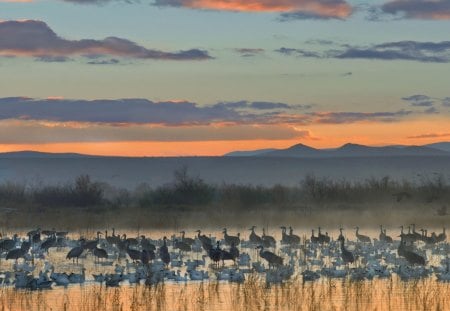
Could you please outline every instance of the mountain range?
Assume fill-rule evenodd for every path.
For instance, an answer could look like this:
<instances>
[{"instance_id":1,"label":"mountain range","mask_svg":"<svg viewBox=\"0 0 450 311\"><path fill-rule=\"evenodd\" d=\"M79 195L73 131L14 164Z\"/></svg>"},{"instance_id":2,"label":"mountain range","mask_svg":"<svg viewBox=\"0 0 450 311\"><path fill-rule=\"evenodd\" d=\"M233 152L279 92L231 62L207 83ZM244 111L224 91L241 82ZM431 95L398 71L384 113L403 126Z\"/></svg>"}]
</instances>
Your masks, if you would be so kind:
<instances>
[{"instance_id":1,"label":"mountain range","mask_svg":"<svg viewBox=\"0 0 450 311\"><path fill-rule=\"evenodd\" d=\"M359 157L381 157L404 156L450 156L450 142L440 142L440 143L418 146L410 145L412 146L399 145L383 146L379 147L348 143L340 147L329 149L317 149L300 143L285 149L266 149L247 151L236 151L225 154L226 157L277 157L300 158L336 158Z\"/></svg>"},{"instance_id":2,"label":"mountain range","mask_svg":"<svg viewBox=\"0 0 450 311\"><path fill-rule=\"evenodd\" d=\"M227 157L242 157L287 158L337 158L360 157L391 157L414 156L450 156L450 142L440 142L431 144L419 146L396 145L384 146L379 147L348 143L338 148L320 149L314 148L300 143L284 149L277 149L271 148L248 151L233 151L222 156ZM86 158L123 158L121 157L107 157L74 153L50 153L31 151L18 151L16 152L10 152L0 153L0 158L5 159L50 159L54 158L63 159Z\"/></svg>"}]
</instances>

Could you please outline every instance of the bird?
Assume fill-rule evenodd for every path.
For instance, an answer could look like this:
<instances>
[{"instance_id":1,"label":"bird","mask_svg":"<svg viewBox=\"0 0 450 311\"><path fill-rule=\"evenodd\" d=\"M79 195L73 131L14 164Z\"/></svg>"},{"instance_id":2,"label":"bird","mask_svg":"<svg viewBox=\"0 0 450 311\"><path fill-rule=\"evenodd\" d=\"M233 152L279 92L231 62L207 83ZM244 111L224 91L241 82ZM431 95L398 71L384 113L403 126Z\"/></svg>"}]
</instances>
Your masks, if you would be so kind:
<instances>
[{"instance_id":1,"label":"bird","mask_svg":"<svg viewBox=\"0 0 450 311\"><path fill-rule=\"evenodd\" d=\"M40 249L46 252L48 252L49 248L52 247L56 246L57 239L56 238L56 233L55 231L51 232L50 231L46 233L51 233L51 235L41 244Z\"/></svg>"},{"instance_id":2,"label":"bird","mask_svg":"<svg viewBox=\"0 0 450 311\"><path fill-rule=\"evenodd\" d=\"M249 238L250 242L256 245L259 245L263 243L263 241L261 237L256 234L254 230L256 227L257 226L253 226L249 229L251 232Z\"/></svg>"},{"instance_id":3,"label":"bird","mask_svg":"<svg viewBox=\"0 0 450 311\"><path fill-rule=\"evenodd\" d=\"M137 262L136 261L141 259L141 253L140 251L135 249L131 249L129 246L129 242L126 242L127 246L126 248L126 252L130 258L131 258L133 262Z\"/></svg>"},{"instance_id":4,"label":"bird","mask_svg":"<svg viewBox=\"0 0 450 311\"><path fill-rule=\"evenodd\" d=\"M156 249L156 246L152 243L151 243L149 239L148 239L143 235L141 235L140 245L143 250L146 249L148 251L153 251L153 253Z\"/></svg>"},{"instance_id":5,"label":"bird","mask_svg":"<svg viewBox=\"0 0 450 311\"><path fill-rule=\"evenodd\" d=\"M205 235L201 235L201 230L197 230L196 232L198 233L197 237L202 243L203 244L207 244L212 245L212 241L211 238L210 238Z\"/></svg>"},{"instance_id":6,"label":"bird","mask_svg":"<svg viewBox=\"0 0 450 311\"><path fill-rule=\"evenodd\" d=\"M185 237L185 231L181 231L180 233L182 234L181 239L182 242L186 243L191 246L192 245L195 243L195 239L189 238L190 237Z\"/></svg>"},{"instance_id":7,"label":"bird","mask_svg":"<svg viewBox=\"0 0 450 311\"><path fill-rule=\"evenodd\" d=\"M356 234L357 240L363 243L371 243L371 241L370 237L367 237L369 236L359 234L359 227L354 228L356 229Z\"/></svg>"},{"instance_id":8,"label":"bird","mask_svg":"<svg viewBox=\"0 0 450 311\"><path fill-rule=\"evenodd\" d=\"M120 237L115 235L115 228L112 228L112 236L108 236L108 232L109 231L105 230L105 240L111 245L115 245L119 244L120 240Z\"/></svg>"},{"instance_id":9,"label":"bird","mask_svg":"<svg viewBox=\"0 0 450 311\"><path fill-rule=\"evenodd\" d=\"M442 242L446 241L447 238L446 233L446 229L444 226L443 231L443 232L438 235L437 238L438 242Z\"/></svg>"},{"instance_id":10,"label":"bird","mask_svg":"<svg viewBox=\"0 0 450 311\"><path fill-rule=\"evenodd\" d=\"M231 245L233 242L235 245L239 245L240 244L240 240L239 236L232 236L228 235L227 230L226 228L223 229L224 239L226 244Z\"/></svg>"},{"instance_id":11,"label":"bird","mask_svg":"<svg viewBox=\"0 0 450 311\"><path fill-rule=\"evenodd\" d=\"M212 245L209 245L210 247L208 251L208 255L210 258L214 263L217 267L219 261L221 260L222 252L220 248L220 243L218 240L215 248L212 247Z\"/></svg>"},{"instance_id":12,"label":"bird","mask_svg":"<svg viewBox=\"0 0 450 311\"><path fill-rule=\"evenodd\" d=\"M398 255L403 257L407 260L409 264L414 265L425 265L425 258L422 256L416 253L406 246L406 242L402 239L401 240L397 250L398 254Z\"/></svg>"},{"instance_id":13,"label":"bird","mask_svg":"<svg viewBox=\"0 0 450 311\"><path fill-rule=\"evenodd\" d=\"M174 249L178 249L182 252L188 252L192 250L191 245L183 241L178 241L176 238L174 241Z\"/></svg>"},{"instance_id":14,"label":"bird","mask_svg":"<svg viewBox=\"0 0 450 311\"><path fill-rule=\"evenodd\" d=\"M260 249L259 254L260 257L266 260L269 264L269 269L272 265L272 267L279 266L283 265L283 258L269 251L264 251L264 247L261 245L256 248L259 249Z\"/></svg>"},{"instance_id":15,"label":"bird","mask_svg":"<svg viewBox=\"0 0 450 311\"><path fill-rule=\"evenodd\" d=\"M142 264L147 265L149 264L149 262L155 259L155 255L154 251L145 249L143 249L141 253L141 259Z\"/></svg>"},{"instance_id":16,"label":"bird","mask_svg":"<svg viewBox=\"0 0 450 311\"><path fill-rule=\"evenodd\" d=\"M20 249L14 249L9 251L6 256L6 260L14 259L17 262L18 259L23 257L27 252L28 254L29 246L25 241L24 243L23 242Z\"/></svg>"},{"instance_id":17,"label":"bird","mask_svg":"<svg viewBox=\"0 0 450 311\"><path fill-rule=\"evenodd\" d=\"M339 240L340 241L341 255L342 259L345 264L352 263L356 260L355 259L353 253L347 250L344 245L345 239L340 237Z\"/></svg>"},{"instance_id":18,"label":"bird","mask_svg":"<svg viewBox=\"0 0 450 311\"><path fill-rule=\"evenodd\" d=\"M330 243L330 239L331 240L327 232L325 235L321 233L321 227L318 227L318 238L319 243L323 244L326 243Z\"/></svg>"},{"instance_id":19,"label":"bird","mask_svg":"<svg viewBox=\"0 0 450 311\"><path fill-rule=\"evenodd\" d=\"M314 229L310 230L312 231L310 240L312 244L313 243L318 243L319 241L319 237L314 236Z\"/></svg>"},{"instance_id":20,"label":"bird","mask_svg":"<svg viewBox=\"0 0 450 311\"><path fill-rule=\"evenodd\" d=\"M167 238L164 236L163 240L163 244L159 249L159 256L163 263L167 266L168 266L171 260L167 245L167 241L166 243Z\"/></svg>"},{"instance_id":21,"label":"bird","mask_svg":"<svg viewBox=\"0 0 450 311\"><path fill-rule=\"evenodd\" d=\"M276 245L276 241L274 237L270 236L265 234L265 230L263 227L263 233L261 237L263 242L264 243L262 243L264 247L275 247Z\"/></svg>"},{"instance_id":22,"label":"bird","mask_svg":"<svg viewBox=\"0 0 450 311\"><path fill-rule=\"evenodd\" d=\"M79 258L82 254L84 250L84 244L85 240L83 238L80 242L80 245L73 248L69 251L66 257L66 259L72 259L74 263L75 262L75 258L78 265L78 260Z\"/></svg>"},{"instance_id":23,"label":"bird","mask_svg":"<svg viewBox=\"0 0 450 311\"><path fill-rule=\"evenodd\" d=\"M97 260L97 261L101 259L108 259L108 254L106 250L98 247L97 245L95 249L94 247L93 253Z\"/></svg>"},{"instance_id":24,"label":"bird","mask_svg":"<svg viewBox=\"0 0 450 311\"><path fill-rule=\"evenodd\" d=\"M5 239L0 242L0 250L8 251L12 250L15 246L18 240L18 236L16 233L13 237L13 239Z\"/></svg>"},{"instance_id":25,"label":"bird","mask_svg":"<svg viewBox=\"0 0 450 311\"><path fill-rule=\"evenodd\" d=\"M299 244L300 242L300 237L296 235L293 234L293 228L291 226L289 227L290 231L289 235L291 242L291 244Z\"/></svg>"},{"instance_id":26,"label":"bird","mask_svg":"<svg viewBox=\"0 0 450 311\"><path fill-rule=\"evenodd\" d=\"M380 229L379 240L382 242L389 243L393 243L393 239L389 236L386 234L386 230L385 228L384 230L382 225L380 225Z\"/></svg>"}]
</instances>

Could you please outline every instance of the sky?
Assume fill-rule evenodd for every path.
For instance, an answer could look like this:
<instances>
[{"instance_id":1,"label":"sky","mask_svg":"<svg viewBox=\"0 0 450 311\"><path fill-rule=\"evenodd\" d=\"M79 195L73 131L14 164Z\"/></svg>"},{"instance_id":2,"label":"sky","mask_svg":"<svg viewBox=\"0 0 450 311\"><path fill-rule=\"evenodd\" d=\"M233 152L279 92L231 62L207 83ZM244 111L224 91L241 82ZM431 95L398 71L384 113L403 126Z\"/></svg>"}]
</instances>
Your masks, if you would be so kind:
<instances>
[{"instance_id":1,"label":"sky","mask_svg":"<svg viewBox=\"0 0 450 311\"><path fill-rule=\"evenodd\" d=\"M191 156L220 155L230 151L288 147L300 143L319 148L337 147L349 142L376 146L394 144L421 145L439 141L450 141L450 0L0 0L0 152L24 150L131 156Z\"/></svg>"}]
</instances>

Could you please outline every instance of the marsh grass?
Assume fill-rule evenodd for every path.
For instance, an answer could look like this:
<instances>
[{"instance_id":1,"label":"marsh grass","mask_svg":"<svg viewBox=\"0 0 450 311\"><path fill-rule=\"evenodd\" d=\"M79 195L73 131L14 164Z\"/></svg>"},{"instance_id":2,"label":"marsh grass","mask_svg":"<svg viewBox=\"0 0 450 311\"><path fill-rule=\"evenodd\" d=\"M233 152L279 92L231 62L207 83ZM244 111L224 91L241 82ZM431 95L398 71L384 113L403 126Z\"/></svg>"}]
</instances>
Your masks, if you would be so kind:
<instances>
[{"instance_id":1,"label":"marsh grass","mask_svg":"<svg viewBox=\"0 0 450 311\"><path fill-rule=\"evenodd\" d=\"M321 279L315 282L303 282L299 279L295 278L284 284L267 286L257 274L249 276L243 284L233 284L222 282L165 283L150 287L142 285L113 288L97 285L74 286L64 289L31 292L5 287L0 290L1 311L40 310L108 311L168 310L173 311L231 310L235 311L254 310L258 311L275 310L291 311L296 310L416 310L432 311L448 310L450 303L450 285L446 283L438 283L433 278L404 282L395 277L386 280L360 281Z\"/></svg>"}]
</instances>

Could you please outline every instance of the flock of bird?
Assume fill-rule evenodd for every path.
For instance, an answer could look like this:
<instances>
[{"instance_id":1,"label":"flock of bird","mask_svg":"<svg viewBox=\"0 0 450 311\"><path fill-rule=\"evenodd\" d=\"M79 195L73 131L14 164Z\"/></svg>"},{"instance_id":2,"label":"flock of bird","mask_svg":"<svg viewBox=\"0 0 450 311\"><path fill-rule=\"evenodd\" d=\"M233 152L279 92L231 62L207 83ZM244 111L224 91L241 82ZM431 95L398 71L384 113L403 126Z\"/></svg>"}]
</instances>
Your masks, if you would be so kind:
<instances>
[{"instance_id":1,"label":"flock of bird","mask_svg":"<svg viewBox=\"0 0 450 311\"><path fill-rule=\"evenodd\" d=\"M409 225L407 233L401 226L399 235L394 239L387 234L386 229L381 226L378 239L361 234L358 227L355 228L355 239L351 240L345 237L342 227L336 240L320 229L312 231L310 237L295 235L292 227L281 227L281 241L267 234L264 227L261 236L257 234L255 225L249 228L248 240L239 235L229 235L227 229L223 229L221 236L205 235L198 229L195 236L187 237L184 231L169 238L151 239L145 236L129 237L125 234L119 234L113 229L111 235L98 231L95 239L69 238L68 232L59 232L55 230L32 230L22 237L15 233L12 237L0 236L0 267L10 267L9 271L0 272L0 285L35 290L88 282L99 282L108 286L118 286L125 283L143 283L151 285L170 280L178 282L213 280L243 282L249 273L259 273L267 283L280 283L297 276L304 281L313 281L322 277L331 278L348 278L352 280L370 280L375 277L388 278L395 274L403 280L432 277L440 281L450 281L449 245L444 227L441 233L428 235L427 229L416 230L415 225ZM65 258L62 265L51 261L51 254L58 254ZM86 267L92 267L93 272L108 269L109 273L86 275ZM55 271L67 266L74 270L79 269L80 273Z\"/></svg>"}]
</instances>

